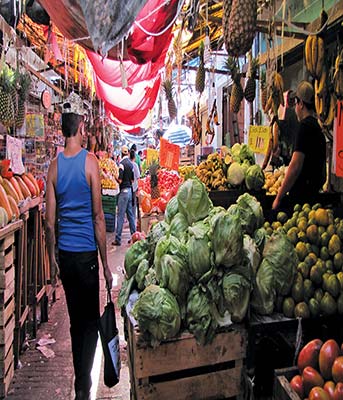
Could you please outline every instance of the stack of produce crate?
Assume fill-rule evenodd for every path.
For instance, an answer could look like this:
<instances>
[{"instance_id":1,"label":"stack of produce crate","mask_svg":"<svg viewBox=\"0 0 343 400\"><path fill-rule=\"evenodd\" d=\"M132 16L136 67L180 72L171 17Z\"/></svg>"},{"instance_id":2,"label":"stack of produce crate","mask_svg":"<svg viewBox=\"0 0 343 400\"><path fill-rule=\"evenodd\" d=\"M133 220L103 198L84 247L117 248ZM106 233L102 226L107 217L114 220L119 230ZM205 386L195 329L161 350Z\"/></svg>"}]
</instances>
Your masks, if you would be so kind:
<instances>
[{"instance_id":1,"label":"stack of produce crate","mask_svg":"<svg viewBox=\"0 0 343 400\"><path fill-rule=\"evenodd\" d=\"M103 193L102 198L102 205L105 217L106 227L106 232L114 232L115 230L115 220L116 212L117 200L117 196L109 195L104 195Z\"/></svg>"}]
</instances>

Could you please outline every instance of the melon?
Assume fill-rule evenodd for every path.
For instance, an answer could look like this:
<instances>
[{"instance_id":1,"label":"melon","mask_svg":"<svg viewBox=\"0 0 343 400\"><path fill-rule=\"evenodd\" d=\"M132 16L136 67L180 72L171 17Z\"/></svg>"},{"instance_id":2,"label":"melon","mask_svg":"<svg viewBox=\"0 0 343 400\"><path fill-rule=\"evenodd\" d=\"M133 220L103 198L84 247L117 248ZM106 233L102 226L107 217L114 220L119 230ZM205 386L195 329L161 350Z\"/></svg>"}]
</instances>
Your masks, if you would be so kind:
<instances>
[{"instance_id":1,"label":"melon","mask_svg":"<svg viewBox=\"0 0 343 400\"><path fill-rule=\"evenodd\" d=\"M6 210L2 207L0 207L0 228L1 228L5 227L8 223L8 216Z\"/></svg>"}]
</instances>

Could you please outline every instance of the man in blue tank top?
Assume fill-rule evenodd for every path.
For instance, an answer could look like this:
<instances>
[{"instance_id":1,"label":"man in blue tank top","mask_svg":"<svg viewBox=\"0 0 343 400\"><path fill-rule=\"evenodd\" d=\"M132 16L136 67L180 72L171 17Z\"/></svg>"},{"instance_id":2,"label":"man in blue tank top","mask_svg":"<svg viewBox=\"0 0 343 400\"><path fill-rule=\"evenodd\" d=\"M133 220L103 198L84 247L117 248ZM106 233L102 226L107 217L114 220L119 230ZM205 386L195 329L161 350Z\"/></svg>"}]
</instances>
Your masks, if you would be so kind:
<instances>
[{"instance_id":1,"label":"man in blue tank top","mask_svg":"<svg viewBox=\"0 0 343 400\"><path fill-rule=\"evenodd\" d=\"M96 157L82 148L84 129L84 111L82 99L73 92L63 105L62 116L62 129L66 142L65 149L51 162L48 173L46 199L46 234L52 284L56 283L57 276L60 275L66 297L70 322L70 328L75 378L75 400L86 400L90 399L91 377L91 371L98 338L98 321L100 316L99 303L99 279L98 248L100 253L107 288L112 288L112 275L107 263L106 232L104 216L102 208L100 178L98 163ZM55 229L56 215L58 215L58 265L55 255Z\"/></svg>"}]
</instances>

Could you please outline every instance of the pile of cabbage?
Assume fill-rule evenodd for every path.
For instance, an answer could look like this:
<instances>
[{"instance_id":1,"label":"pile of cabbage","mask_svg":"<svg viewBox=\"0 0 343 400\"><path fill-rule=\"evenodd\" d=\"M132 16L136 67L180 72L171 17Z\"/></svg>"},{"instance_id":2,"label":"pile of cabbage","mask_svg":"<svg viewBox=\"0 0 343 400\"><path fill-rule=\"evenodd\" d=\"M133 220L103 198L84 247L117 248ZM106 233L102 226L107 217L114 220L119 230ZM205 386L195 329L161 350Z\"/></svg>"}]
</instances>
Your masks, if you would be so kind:
<instances>
[{"instance_id":1,"label":"pile of cabbage","mask_svg":"<svg viewBox=\"0 0 343 400\"><path fill-rule=\"evenodd\" d=\"M254 154L248 145L236 143L230 148L232 149L227 148L227 152L231 157L232 161L229 166L227 172L227 180L230 186L237 187L244 184L249 191L257 191L261 190L265 182L265 177L262 169L260 165L256 164Z\"/></svg>"},{"instance_id":2,"label":"pile of cabbage","mask_svg":"<svg viewBox=\"0 0 343 400\"><path fill-rule=\"evenodd\" d=\"M219 327L243 321L250 307L259 314L271 314L275 309L278 298L289 293L295 275L297 260L293 246L283 232L279 231L268 237L263 227L264 220L262 207L254 196L247 193L243 194L227 210L221 207L214 207L202 182L195 177L185 181L180 187L176 196L169 201L165 214L165 220L154 224L146 238L135 243L129 248L125 256L125 265L126 277L119 294L118 304L122 309L126 306L130 294L135 290L140 293L132 310L132 314L144 335L156 343L174 337L182 331L187 330L193 333L199 344L205 344L211 341Z\"/></svg>"}]
</instances>

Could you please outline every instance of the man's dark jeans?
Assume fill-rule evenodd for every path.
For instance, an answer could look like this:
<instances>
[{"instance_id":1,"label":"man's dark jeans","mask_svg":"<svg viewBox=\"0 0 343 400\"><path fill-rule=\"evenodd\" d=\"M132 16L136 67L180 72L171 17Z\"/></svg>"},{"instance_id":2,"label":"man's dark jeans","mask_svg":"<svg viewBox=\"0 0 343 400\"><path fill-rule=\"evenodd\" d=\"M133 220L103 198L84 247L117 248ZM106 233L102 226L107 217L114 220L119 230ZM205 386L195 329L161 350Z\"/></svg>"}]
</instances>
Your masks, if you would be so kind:
<instances>
[{"instance_id":1,"label":"man's dark jeans","mask_svg":"<svg viewBox=\"0 0 343 400\"><path fill-rule=\"evenodd\" d=\"M60 276L65 292L70 321L70 328L74 368L75 374L75 391L80 391L89 392L92 383L90 374L92 367L97 343L98 335L99 305L99 268L97 251L89 252L71 252L59 250L59 258Z\"/></svg>"}]
</instances>

